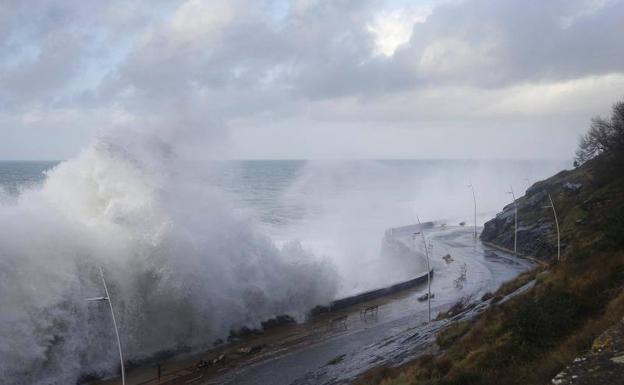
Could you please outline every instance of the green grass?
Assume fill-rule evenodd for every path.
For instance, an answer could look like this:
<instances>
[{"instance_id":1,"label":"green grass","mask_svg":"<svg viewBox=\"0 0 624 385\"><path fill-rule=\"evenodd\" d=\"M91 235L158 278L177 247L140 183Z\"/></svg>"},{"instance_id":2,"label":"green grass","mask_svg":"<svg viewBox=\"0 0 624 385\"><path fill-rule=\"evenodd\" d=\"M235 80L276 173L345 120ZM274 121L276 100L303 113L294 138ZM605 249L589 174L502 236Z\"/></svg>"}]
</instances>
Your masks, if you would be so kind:
<instances>
[{"instance_id":1,"label":"green grass","mask_svg":"<svg viewBox=\"0 0 624 385\"><path fill-rule=\"evenodd\" d=\"M553 260L550 265L533 269L504 284L493 294L493 298L502 298L535 279L536 283L532 289L501 304L494 304L474 320L455 322L439 332L435 341L441 350L435 355L426 355L398 368L379 368L363 375L357 383L361 385L418 385L503 384L516 385L546 384L578 355L591 347L592 342L601 332L624 316L624 178L621 172L601 172L601 162L590 162L577 170L563 172L538 184L550 192L557 207L566 248L561 263ZM567 181L583 183L583 189L577 194L563 193L561 187ZM532 212L525 212L522 220L535 220L546 214L538 207ZM548 242L554 242L556 238L552 233ZM458 304L456 310L460 312L464 305Z\"/></svg>"},{"instance_id":2,"label":"green grass","mask_svg":"<svg viewBox=\"0 0 624 385\"><path fill-rule=\"evenodd\" d=\"M470 322L466 321L459 321L453 323L443 330L437 334L436 338L436 342L439 347L445 349L449 348L455 342L469 331L471 326Z\"/></svg>"}]
</instances>

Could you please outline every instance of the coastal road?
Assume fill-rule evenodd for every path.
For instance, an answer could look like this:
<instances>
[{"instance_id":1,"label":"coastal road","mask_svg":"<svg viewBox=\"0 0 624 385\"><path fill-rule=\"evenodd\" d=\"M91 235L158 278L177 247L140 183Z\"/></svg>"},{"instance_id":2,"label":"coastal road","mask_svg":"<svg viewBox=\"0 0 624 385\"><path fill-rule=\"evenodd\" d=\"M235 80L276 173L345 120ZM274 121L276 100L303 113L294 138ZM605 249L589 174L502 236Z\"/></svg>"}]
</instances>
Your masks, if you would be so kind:
<instances>
[{"instance_id":1,"label":"coastal road","mask_svg":"<svg viewBox=\"0 0 624 385\"><path fill-rule=\"evenodd\" d=\"M369 304L361 304L345 310L340 314L348 316L346 327L339 330L324 329L328 319L312 320L310 327L315 330L281 351L230 369L220 376L203 382L205 384L258 385L346 384L368 369L381 365L397 365L426 352L431 346L437 330L447 324L447 320L427 322L427 303L418 300L427 290L427 284L373 302L379 306L377 316L362 320L358 310ZM475 239L472 228L430 225L424 229L430 249L431 263L435 273L430 291L435 295L432 300L432 318L461 300L478 302L482 295L489 291L493 292L503 283L534 266L533 262L485 246ZM391 230L392 238L411 248L413 243L412 234L420 228L416 225ZM422 241L418 237L415 252L422 254ZM442 257L448 254L453 258L448 263ZM476 307L475 312L486 305Z\"/></svg>"}]
</instances>

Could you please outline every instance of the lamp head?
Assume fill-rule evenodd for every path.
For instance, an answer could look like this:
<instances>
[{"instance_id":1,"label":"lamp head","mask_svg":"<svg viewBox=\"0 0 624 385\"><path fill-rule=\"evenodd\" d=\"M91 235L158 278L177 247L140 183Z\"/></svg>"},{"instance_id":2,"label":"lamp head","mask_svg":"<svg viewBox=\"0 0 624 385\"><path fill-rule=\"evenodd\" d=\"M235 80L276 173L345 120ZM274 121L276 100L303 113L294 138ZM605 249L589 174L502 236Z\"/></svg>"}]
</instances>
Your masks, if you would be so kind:
<instances>
[{"instance_id":1,"label":"lamp head","mask_svg":"<svg viewBox=\"0 0 624 385\"><path fill-rule=\"evenodd\" d=\"M108 300L108 297L107 297L101 296L103 297L98 297L88 298L85 300L89 301L93 301L95 302L100 301L104 301Z\"/></svg>"}]
</instances>

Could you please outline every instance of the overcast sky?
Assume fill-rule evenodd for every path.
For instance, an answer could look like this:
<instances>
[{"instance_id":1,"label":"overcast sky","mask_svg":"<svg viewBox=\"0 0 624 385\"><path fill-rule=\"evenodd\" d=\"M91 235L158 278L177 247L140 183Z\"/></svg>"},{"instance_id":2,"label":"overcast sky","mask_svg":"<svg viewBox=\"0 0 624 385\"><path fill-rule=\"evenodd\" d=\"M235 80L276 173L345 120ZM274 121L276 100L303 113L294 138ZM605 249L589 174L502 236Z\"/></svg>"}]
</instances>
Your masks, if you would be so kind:
<instances>
[{"instance_id":1,"label":"overcast sky","mask_svg":"<svg viewBox=\"0 0 624 385\"><path fill-rule=\"evenodd\" d=\"M379 0L207 0L169 1L0 0L0 159L64 159L72 157L104 130L166 127L174 132L202 132L201 155L210 158L559 158L573 155L578 135L586 129L592 116L607 114L613 102L624 97L624 0L535 0L513 1L487 0Z\"/></svg>"}]
</instances>

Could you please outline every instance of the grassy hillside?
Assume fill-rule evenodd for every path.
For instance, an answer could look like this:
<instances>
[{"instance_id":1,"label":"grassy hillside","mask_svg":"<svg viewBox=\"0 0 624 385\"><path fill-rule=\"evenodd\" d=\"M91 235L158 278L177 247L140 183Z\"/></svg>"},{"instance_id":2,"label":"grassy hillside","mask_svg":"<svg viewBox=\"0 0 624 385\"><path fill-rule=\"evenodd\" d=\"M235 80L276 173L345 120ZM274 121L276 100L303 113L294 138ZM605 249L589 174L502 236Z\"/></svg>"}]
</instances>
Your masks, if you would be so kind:
<instances>
[{"instance_id":1,"label":"grassy hillside","mask_svg":"<svg viewBox=\"0 0 624 385\"><path fill-rule=\"evenodd\" d=\"M564 171L531 187L525 196L518 200L519 231L518 246L519 253L535 256L547 264L525 274L499 289L505 291L531 280L537 282L532 289L502 304L494 305L472 321L453 324L438 334L439 353L427 355L399 368L381 368L368 373L359 380L359 384L405 385L410 384L546 384L578 355L588 350L597 336L624 316L624 177L624 168L617 166L621 164L600 156L571 171ZM485 226L482 239L507 248L513 247L513 207L509 206ZM548 203L547 192L551 195L558 213L563 243L561 262L556 260L556 238L552 210L542 208Z\"/></svg>"}]
</instances>

